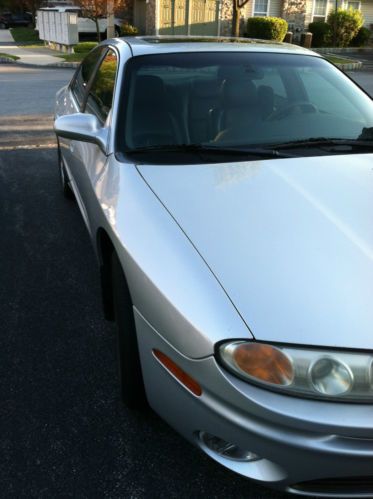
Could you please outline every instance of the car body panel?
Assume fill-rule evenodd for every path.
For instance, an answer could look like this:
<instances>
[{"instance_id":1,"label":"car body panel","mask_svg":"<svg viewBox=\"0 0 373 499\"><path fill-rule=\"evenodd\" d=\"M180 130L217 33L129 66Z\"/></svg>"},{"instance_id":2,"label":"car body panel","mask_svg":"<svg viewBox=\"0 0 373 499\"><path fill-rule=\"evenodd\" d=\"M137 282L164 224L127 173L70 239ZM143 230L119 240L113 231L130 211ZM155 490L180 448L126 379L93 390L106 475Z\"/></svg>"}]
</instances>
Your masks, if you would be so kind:
<instances>
[{"instance_id":1,"label":"car body panel","mask_svg":"<svg viewBox=\"0 0 373 499\"><path fill-rule=\"evenodd\" d=\"M234 338L238 335L248 339L253 337L211 272L195 249L142 179L134 165L112 161L102 171L90 177L94 189L102 212L106 218L105 228L115 235L114 243L126 273L133 302L141 311L144 316L151 318L152 322L176 348L192 358L200 358L214 353L214 344L227 338Z\"/></svg>"},{"instance_id":2,"label":"car body panel","mask_svg":"<svg viewBox=\"0 0 373 499\"><path fill-rule=\"evenodd\" d=\"M231 38L220 37L219 41L214 42L217 37L198 37L205 40L198 43L198 40L193 42L193 52L270 52L275 53L298 54L322 57L317 53L296 45L283 43L274 41L244 38L238 39L233 44ZM175 37L161 36L153 37L149 36L147 37L130 37L126 38L126 42L130 45L134 56L138 56L157 53L168 53L191 52L191 43L187 37Z\"/></svg>"},{"instance_id":3,"label":"car body panel","mask_svg":"<svg viewBox=\"0 0 373 499\"><path fill-rule=\"evenodd\" d=\"M214 165L160 166L137 166L143 177L199 251L251 329L255 339L264 341L346 348L373 349L372 325L373 321L373 231L371 214L373 210L373 155L339 156L332 157L294 158Z\"/></svg>"},{"instance_id":4,"label":"car body panel","mask_svg":"<svg viewBox=\"0 0 373 499\"><path fill-rule=\"evenodd\" d=\"M148 398L152 408L189 441L201 447L198 435L199 431L206 431L254 452L263 458L264 466L258 470L257 461L240 463L221 460L219 462L236 472L275 488L289 489L299 482L323 478L327 472L329 477L344 478L371 474L373 426L371 406L331 403L299 399L265 391L243 382L220 368L213 357L197 360L188 359L182 353L175 351L149 323L135 310L136 325L139 332L139 346ZM191 373L202 386L202 395L197 397L191 393L163 367L152 353L154 349L162 351L176 362L187 373ZM343 497L339 494L328 497Z\"/></svg>"}]
</instances>

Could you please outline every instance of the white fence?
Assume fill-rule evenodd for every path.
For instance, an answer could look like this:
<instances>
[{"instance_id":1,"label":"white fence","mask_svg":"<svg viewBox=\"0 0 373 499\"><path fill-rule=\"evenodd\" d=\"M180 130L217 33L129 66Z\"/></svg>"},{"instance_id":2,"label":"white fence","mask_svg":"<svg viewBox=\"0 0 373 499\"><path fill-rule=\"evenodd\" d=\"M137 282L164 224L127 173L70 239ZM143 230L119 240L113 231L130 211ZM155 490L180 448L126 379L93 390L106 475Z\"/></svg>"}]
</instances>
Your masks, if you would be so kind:
<instances>
[{"instance_id":1,"label":"white fence","mask_svg":"<svg viewBox=\"0 0 373 499\"><path fill-rule=\"evenodd\" d=\"M39 31L39 38L42 40L65 46L71 46L77 44L79 40L78 29L78 18L76 13L65 12L47 11L38 10L37 15L37 27Z\"/></svg>"}]
</instances>

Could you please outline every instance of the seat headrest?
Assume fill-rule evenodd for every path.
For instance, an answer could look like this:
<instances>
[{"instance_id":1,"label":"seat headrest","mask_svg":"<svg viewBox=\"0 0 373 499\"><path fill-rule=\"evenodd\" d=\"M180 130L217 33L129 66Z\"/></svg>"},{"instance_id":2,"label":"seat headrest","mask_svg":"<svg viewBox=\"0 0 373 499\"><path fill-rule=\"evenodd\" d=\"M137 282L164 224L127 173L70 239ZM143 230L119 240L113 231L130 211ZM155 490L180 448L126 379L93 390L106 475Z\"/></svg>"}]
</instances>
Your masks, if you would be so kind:
<instances>
[{"instance_id":1,"label":"seat headrest","mask_svg":"<svg viewBox=\"0 0 373 499\"><path fill-rule=\"evenodd\" d=\"M197 81L199 80L193 82L191 93L194 97L205 98L214 97L218 95L220 91L220 84L217 80L201 81Z\"/></svg>"},{"instance_id":2,"label":"seat headrest","mask_svg":"<svg viewBox=\"0 0 373 499\"><path fill-rule=\"evenodd\" d=\"M257 90L255 84L250 80L244 80L225 80L223 83L223 97L224 105L231 107L240 107L251 106L256 103L257 95Z\"/></svg>"},{"instance_id":3,"label":"seat headrest","mask_svg":"<svg viewBox=\"0 0 373 499\"><path fill-rule=\"evenodd\" d=\"M136 80L135 85L135 100L136 104L145 104L155 106L163 105L162 104L165 98L165 89L164 84L161 78L156 76L148 75L143 76L139 76Z\"/></svg>"}]
</instances>

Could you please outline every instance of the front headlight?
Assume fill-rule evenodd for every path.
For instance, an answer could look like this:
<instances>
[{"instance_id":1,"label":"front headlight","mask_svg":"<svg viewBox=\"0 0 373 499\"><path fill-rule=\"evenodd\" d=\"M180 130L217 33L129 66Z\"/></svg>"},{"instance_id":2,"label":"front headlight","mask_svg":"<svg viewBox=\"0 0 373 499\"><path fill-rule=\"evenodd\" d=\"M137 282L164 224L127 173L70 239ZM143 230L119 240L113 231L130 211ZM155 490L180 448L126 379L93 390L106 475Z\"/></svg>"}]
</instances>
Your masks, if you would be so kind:
<instances>
[{"instance_id":1,"label":"front headlight","mask_svg":"<svg viewBox=\"0 0 373 499\"><path fill-rule=\"evenodd\" d=\"M305 348L295 348L282 345L273 345L243 341L236 341L223 344L219 347L219 357L223 365L246 381L287 394L322 399L373 403L373 353L365 353Z\"/></svg>"}]
</instances>

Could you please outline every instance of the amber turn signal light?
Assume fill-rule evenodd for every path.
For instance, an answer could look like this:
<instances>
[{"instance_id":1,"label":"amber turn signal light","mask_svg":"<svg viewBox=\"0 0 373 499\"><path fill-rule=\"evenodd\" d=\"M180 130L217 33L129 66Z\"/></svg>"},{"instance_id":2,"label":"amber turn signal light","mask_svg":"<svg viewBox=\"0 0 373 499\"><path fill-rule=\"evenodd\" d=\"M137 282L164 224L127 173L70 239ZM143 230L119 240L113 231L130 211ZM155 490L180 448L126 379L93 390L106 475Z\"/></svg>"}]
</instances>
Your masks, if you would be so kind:
<instances>
[{"instance_id":1,"label":"amber turn signal light","mask_svg":"<svg viewBox=\"0 0 373 499\"><path fill-rule=\"evenodd\" d=\"M237 372L248 376L252 379L275 385L289 385L292 383L294 376L293 366L291 361L288 356L279 349L270 345L266 345L258 343L238 342L222 346L221 354L224 360L228 361L229 365L235 368Z\"/></svg>"},{"instance_id":2,"label":"amber turn signal light","mask_svg":"<svg viewBox=\"0 0 373 499\"><path fill-rule=\"evenodd\" d=\"M153 354L162 365L182 384L192 393L197 396L202 396L202 389L198 382L190 376L174 362L166 355L159 350L153 349Z\"/></svg>"}]
</instances>

